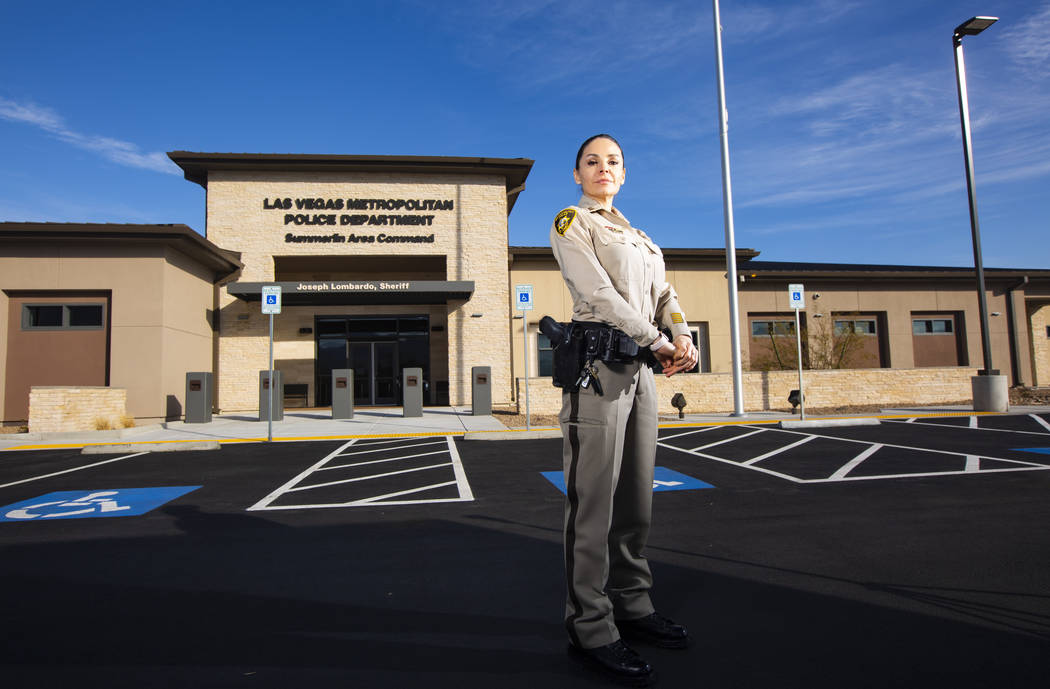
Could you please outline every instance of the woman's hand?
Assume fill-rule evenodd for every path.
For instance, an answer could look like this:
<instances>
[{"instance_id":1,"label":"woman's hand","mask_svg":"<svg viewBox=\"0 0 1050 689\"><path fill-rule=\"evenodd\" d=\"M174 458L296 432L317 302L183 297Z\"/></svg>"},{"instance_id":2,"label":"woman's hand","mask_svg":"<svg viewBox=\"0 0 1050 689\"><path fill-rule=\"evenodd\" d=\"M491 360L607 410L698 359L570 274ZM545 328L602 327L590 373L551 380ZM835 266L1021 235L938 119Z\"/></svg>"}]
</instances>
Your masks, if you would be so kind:
<instances>
[{"instance_id":1,"label":"woman's hand","mask_svg":"<svg viewBox=\"0 0 1050 689\"><path fill-rule=\"evenodd\" d=\"M690 335L683 334L675 337L673 353L669 345L654 353L663 368L664 375L669 377L679 372L692 370L697 364L699 355Z\"/></svg>"}]
</instances>

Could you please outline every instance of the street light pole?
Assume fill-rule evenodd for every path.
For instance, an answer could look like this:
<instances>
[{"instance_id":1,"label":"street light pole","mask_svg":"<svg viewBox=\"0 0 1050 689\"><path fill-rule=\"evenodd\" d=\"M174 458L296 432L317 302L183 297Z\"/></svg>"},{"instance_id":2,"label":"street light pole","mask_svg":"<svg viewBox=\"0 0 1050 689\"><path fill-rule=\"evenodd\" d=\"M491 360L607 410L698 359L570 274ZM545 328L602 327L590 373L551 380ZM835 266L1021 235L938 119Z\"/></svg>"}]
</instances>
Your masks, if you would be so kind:
<instances>
[{"instance_id":1,"label":"street light pole","mask_svg":"<svg viewBox=\"0 0 1050 689\"><path fill-rule=\"evenodd\" d=\"M718 112L720 137L723 192L723 210L724 214L731 345L734 400L734 409L733 416L742 417L746 415L744 410L742 384L742 371L738 295L738 279L736 265L736 256L728 138L728 117L726 104L719 4L718 0L713 0L716 68L717 72Z\"/></svg>"},{"instance_id":2,"label":"street light pole","mask_svg":"<svg viewBox=\"0 0 1050 689\"><path fill-rule=\"evenodd\" d=\"M964 155L968 193L973 249L976 273L984 368L978 372L980 376L998 375L999 371L992 368L993 364L989 335L988 314L982 258L973 164L971 149L971 135L964 60L963 56L962 39L964 35L977 35L999 19L995 17L974 17L955 28L952 39L954 50Z\"/></svg>"}]
</instances>

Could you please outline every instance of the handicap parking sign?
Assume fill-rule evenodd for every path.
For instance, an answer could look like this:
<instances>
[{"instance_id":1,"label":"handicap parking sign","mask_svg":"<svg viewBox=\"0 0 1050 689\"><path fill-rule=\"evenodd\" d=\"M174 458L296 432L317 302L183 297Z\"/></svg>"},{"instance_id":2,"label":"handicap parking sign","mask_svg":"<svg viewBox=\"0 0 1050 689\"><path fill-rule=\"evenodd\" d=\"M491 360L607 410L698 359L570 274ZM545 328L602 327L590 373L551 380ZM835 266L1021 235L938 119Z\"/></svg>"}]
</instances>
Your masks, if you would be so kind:
<instances>
[{"instance_id":1,"label":"handicap parking sign","mask_svg":"<svg viewBox=\"0 0 1050 689\"><path fill-rule=\"evenodd\" d=\"M516 285L515 288L518 310L533 310L533 289L532 285Z\"/></svg>"},{"instance_id":2,"label":"handicap parking sign","mask_svg":"<svg viewBox=\"0 0 1050 689\"><path fill-rule=\"evenodd\" d=\"M713 485L664 467L655 467L654 473L653 492L658 492L714 488ZM566 494L566 486L563 471L541 472L543 476L562 492Z\"/></svg>"},{"instance_id":3,"label":"handicap parking sign","mask_svg":"<svg viewBox=\"0 0 1050 689\"><path fill-rule=\"evenodd\" d=\"M135 516L144 514L168 502L199 488L201 486L175 486L167 487L128 489L113 489L90 491L63 491L50 493L9 505L0 508L0 522L31 521L49 521L57 519L66 519Z\"/></svg>"}]
</instances>

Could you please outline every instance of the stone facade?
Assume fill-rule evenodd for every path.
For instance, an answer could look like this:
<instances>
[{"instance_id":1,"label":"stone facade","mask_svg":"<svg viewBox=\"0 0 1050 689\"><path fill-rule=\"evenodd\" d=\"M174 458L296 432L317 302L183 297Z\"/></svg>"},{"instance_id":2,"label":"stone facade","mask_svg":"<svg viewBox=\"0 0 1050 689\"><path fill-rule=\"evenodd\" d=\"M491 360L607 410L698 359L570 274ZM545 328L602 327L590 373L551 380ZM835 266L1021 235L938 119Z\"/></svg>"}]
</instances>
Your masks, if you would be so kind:
<instances>
[{"instance_id":1,"label":"stone facade","mask_svg":"<svg viewBox=\"0 0 1050 689\"><path fill-rule=\"evenodd\" d=\"M899 370L889 369L823 370L804 371L803 379L806 404L808 408L847 406L861 404L887 407L957 403L967 403L972 399L971 380L978 369L965 367ZM682 393L687 401L685 413L714 413L731 412L734 408L734 394L731 373L711 373L707 374L680 374L668 378L661 375L655 376L659 412L665 415L678 414L669 402L675 393ZM798 371L745 371L742 378L745 411L783 410L792 408L787 401L790 390L798 388ZM557 413L561 406L561 391L551 385L550 378L529 378L529 410L535 414ZM524 384L522 379L517 379L517 388L520 392L519 412L524 410Z\"/></svg>"},{"instance_id":2,"label":"stone facade","mask_svg":"<svg viewBox=\"0 0 1050 689\"><path fill-rule=\"evenodd\" d=\"M89 431L122 428L126 417L127 393L125 388L101 387L65 387L33 386L30 393L29 433L43 433L77 431Z\"/></svg>"},{"instance_id":3,"label":"stone facade","mask_svg":"<svg viewBox=\"0 0 1050 689\"><path fill-rule=\"evenodd\" d=\"M274 359L285 363L285 383L293 382L293 376L313 376L314 338L300 336L297 329L313 325L314 315L397 314L426 314L443 329L431 335L431 377L447 374L450 404L469 404L471 365L492 366L494 401L511 400L509 289L506 182L503 176L457 174L324 172L212 171L208 178L208 240L239 251L244 265L240 282L267 282L280 280L274 257L309 256L443 257L446 274L433 279L474 281L474 293L468 301L451 301L447 305L395 306L364 305L284 307L275 320ZM217 378L218 407L223 411L257 409L258 371L268 367L268 319L260 313L259 304L239 301L222 289L219 298L219 332ZM286 213L313 215L315 211L265 208L276 199L352 199L429 199L452 202L449 210L425 211L433 219L427 226L300 226L285 223ZM433 243L334 243L286 242L286 235L317 236L335 232L344 235L434 235ZM385 211L341 211L334 212L380 214ZM399 279L395 271L387 279Z\"/></svg>"},{"instance_id":4,"label":"stone facade","mask_svg":"<svg viewBox=\"0 0 1050 689\"><path fill-rule=\"evenodd\" d=\"M1031 324L1032 342L1032 355L1035 385L1041 387L1050 387L1050 303L1037 303L1029 306L1029 320Z\"/></svg>"}]
</instances>

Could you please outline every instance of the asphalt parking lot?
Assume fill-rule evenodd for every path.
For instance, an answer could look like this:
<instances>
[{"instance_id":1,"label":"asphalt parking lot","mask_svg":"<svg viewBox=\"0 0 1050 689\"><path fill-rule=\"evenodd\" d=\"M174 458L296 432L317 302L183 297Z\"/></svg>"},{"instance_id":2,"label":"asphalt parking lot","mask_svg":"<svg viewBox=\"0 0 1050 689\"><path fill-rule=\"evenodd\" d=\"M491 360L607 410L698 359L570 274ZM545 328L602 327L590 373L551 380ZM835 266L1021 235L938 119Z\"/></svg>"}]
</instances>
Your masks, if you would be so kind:
<instances>
[{"instance_id":1,"label":"asphalt parking lot","mask_svg":"<svg viewBox=\"0 0 1050 689\"><path fill-rule=\"evenodd\" d=\"M235 443L214 451L86 455L72 448L0 453L0 680L5 687L585 687L605 684L569 663L560 619L565 602L560 539L563 497L558 486L560 439L481 442L433 436L281 443ZM656 580L654 599L663 613L690 626L696 643L684 652L638 647L657 668L661 686L764 687L1029 687L1045 685L1050 656L1050 413L1000 416L885 419L878 425L787 430L749 423L661 428L650 555Z\"/></svg>"}]
</instances>

